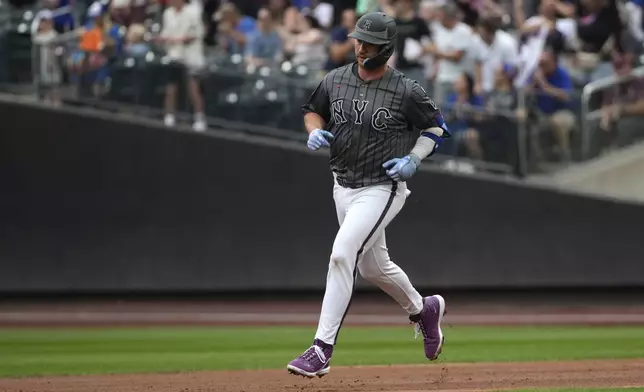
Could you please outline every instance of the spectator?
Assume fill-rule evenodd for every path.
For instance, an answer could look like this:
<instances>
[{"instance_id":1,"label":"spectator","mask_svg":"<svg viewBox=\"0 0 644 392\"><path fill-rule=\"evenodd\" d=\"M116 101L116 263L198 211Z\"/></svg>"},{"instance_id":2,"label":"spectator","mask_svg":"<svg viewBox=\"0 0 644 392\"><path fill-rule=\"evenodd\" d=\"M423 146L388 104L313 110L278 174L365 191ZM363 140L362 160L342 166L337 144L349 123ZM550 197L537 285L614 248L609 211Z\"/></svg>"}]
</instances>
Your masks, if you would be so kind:
<instances>
[{"instance_id":1,"label":"spectator","mask_svg":"<svg viewBox=\"0 0 644 392\"><path fill-rule=\"evenodd\" d=\"M280 24L284 24L285 12L290 9L297 12L297 8L291 7L291 4L289 0L268 0L268 8L271 13L273 20Z\"/></svg>"},{"instance_id":2,"label":"spectator","mask_svg":"<svg viewBox=\"0 0 644 392\"><path fill-rule=\"evenodd\" d=\"M126 36L126 43L124 47L124 52L128 55L134 57L142 57L150 51L150 46L144 40L145 33L145 29L144 25L140 24L131 24L128 29Z\"/></svg>"},{"instance_id":3,"label":"spectator","mask_svg":"<svg viewBox=\"0 0 644 392\"><path fill-rule=\"evenodd\" d=\"M513 87L513 79L517 73L517 67L513 64L500 64L494 71L494 83L493 90L489 93L485 102L485 114L477 129L473 130L469 136L467 146L471 156L480 156L484 154L485 160L510 163L514 166L517 164L517 122L525 120L525 113L518 108L518 97L516 91Z\"/></svg>"},{"instance_id":4,"label":"spectator","mask_svg":"<svg viewBox=\"0 0 644 392\"><path fill-rule=\"evenodd\" d=\"M266 7L269 1L265 0L236 0L232 1L228 0L221 0L220 3L222 4L226 2L234 3L240 15L250 16L258 14L260 9Z\"/></svg>"},{"instance_id":5,"label":"spectator","mask_svg":"<svg viewBox=\"0 0 644 392\"><path fill-rule=\"evenodd\" d=\"M218 23L217 30L217 40L220 46L229 54L243 54L248 37L252 33L256 31L256 21L249 16L241 15L236 7L233 3L224 3L214 16Z\"/></svg>"},{"instance_id":6,"label":"spectator","mask_svg":"<svg viewBox=\"0 0 644 392\"><path fill-rule=\"evenodd\" d=\"M601 149L606 151L618 146L618 144L626 144L644 135L641 124L644 116L644 77L628 77L632 72L635 61L635 54L632 50L625 53L613 53L613 65L616 75L627 79L612 86L603 94L602 115L599 127L601 131Z\"/></svg>"},{"instance_id":7,"label":"spectator","mask_svg":"<svg viewBox=\"0 0 644 392\"><path fill-rule=\"evenodd\" d=\"M553 11L552 15L555 20L559 18L570 18L574 17L575 7L571 0L514 0L514 23L516 28L520 30L528 19L535 15L539 14L543 15L543 11L544 7L552 10Z\"/></svg>"},{"instance_id":8,"label":"spectator","mask_svg":"<svg viewBox=\"0 0 644 392\"><path fill-rule=\"evenodd\" d=\"M334 21L334 7L331 3L319 0L312 0L312 14L316 19L322 28L326 30L330 29L333 25Z\"/></svg>"},{"instance_id":9,"label":"spectator","mask_svg":"<svg viewBox=\"0 0 644 392\"><path fill-rule=\"evenodd\" d=\"M147 0L111 0L109 4L109 9L112 20L117 23L128 28L133 23L142 24L145 20L147 4Z\"/></svg>"},{"instance_id":10,"label":"spectator","mask_svg":"<svg viewBox=\"0 0 644 392\"><path fill-rule=\"evenodd\" d=\"M495 88L496 71L504 64L509 65L517 65L518 44L515 38L510 34L499 29L500 20L497 18L484 17L479 19L477 28L478 32L477 41L480 51L478 61L481 63L477 77L477 85L481 86L481 90L477 89L477 93L488 94Z\"/></svg>"},{"instance_id":11,"label":"spectator","mask_svg":"<svg viewBox=\"0 0 644 392\"><path fill-rule=\"evenodd\" d=\"M421 86L426 87L427 83L424 74L424 67L420 60L423 53L421 45L427 45L430 40L430 32L426 23L417 14L414 8L414 4L412 0L397 0L395 4L395 9L396 15L395 19L398 31L395 60L395 66L409 78L418 82ZM418 52L410 55L408 45L413 45L419 47Z\"/></svg>"},{"instance_id":12,"label":"spectator","mask_svg":"<svg viewBox=\"0 0 644 392\"><path fill-rule=\"evenodd\" d=\"M131 0L111 0L109 5L110 13L112 20L122 25L127 27L130 23L131 9Z\"/></svg>"},{"instance_id":13,"label":"spectator","mask_svg":"<svg viewBox=\"0 0 644 392\"><path fill-rule=\"evenodd\" d=\"M575 117L571 109L572 80L567 70L559 65L557 55L552 48L545 48L541 56L538 67L532 78L532 86L536 95L536 104L538 125L537 130L539 134L550 133L554 136L557 146L556 153L562 161L569 161L571 157L570 142L570 136L576 122ZM537 153L541 153L538 143L535 138L535 145Z\"/></svg>"},{"instance_id":14,"label":"spectator","mask_svg":"<svg viewBox=\"0 0 644 392\"><path fill-rule=\"evenodd\" d=\"M621 45L621 36L625 26L622 22L618 8L615 0L575 0L575 16L577 21L576 38L574 48L576 52L576 65L584 71L588 77L586 81L593 81L610 76L613 72L611 61L611 52L615 50L623 52Z\"/></svg>"},{"instance_id":15,"label":"spectator","mask_svg":"<svg viewBox=\"0 0 644 392\"><path fill-rule=\"evenodd\" d=\"M73 14L74 0L45 0L45 8L52 11L55 30L60 34L74 30L76 25Z\"/></svg>"},{"instance_id":16,"label":"spectator","mask_svg":"<svg viewBox=\"0 0 644 392\"><path fill-rule=\"evenodd\" d=\"M475 0L455 0L455 3L458 7L462 15L462 21L469 26L473 27L477 25L479 15L478 8Z\"/></svg>"},{"instance_id":17,"label":"spectator","mask_svg":"<svg viewBox=\"0 0 644 392\"><path fill-rule=\"evenodd\" d=\"M91 4L87 12L88 19L84 26L79 30L81 36L78 50L72 54L70 61L70 70L80 79L81 87L91 83L94 96L101 97L106 91L106 85L109 75L109 61L121 54L122 44L122 32L119 25L111 22L109 15L105 13L102 4L98 1Z\"/></svg>"},{"instance_id":18,"label":"spectator","mask_svg":"<svg viewBox=\"0 0 644 392\"><path fill-rule=\"evenodd\" d=\"M257 20L257 30L250 34L246 49L246 63L257 66L264 65L273 66L283 58L281 38L274 27L274 22L269 10L266 8L259 9Z\"/></svg>"},{"instance_id":19,"label":"spectator","mask_svg":"<svg viewBox=\"0 0 644 392\"><path fill-rule=\"evenodd\" d=\"M459 74L454 83L454 90L447 98L444 108L446 115L446 122L449 124L450 130L455 137L456 144L452 145L452 153L456 155L456 150L461 142L464 143L468 153L473 159L482 159L482 152L475 142L478 138L478 132L476 129L476 124L481 118L481 111L483 104L482 98L474 93L474 78L469 74L464 72Z\"/></svg>"},{"instance_id":20,"label":"spectator","mask_svg":"<svg viewBox=\"0 0 644 392\"><path fill-rule=\"evenodd\" d=\"M318 71L323 70L328 58L326 46L327 42L323 33L320 29L316 19L309 15L304 15L298 14L296 30L296 34L289 34L284 43L285 52L291 55L290 60L294 66L303 65L307 66L309 70Z\"/></svg>"},{"instance_id":21,"label":"spectator","mask_svg":"<svg viewBox=\"0 0 644 392\"><path fill-rule=\"evenodd\" d=\"M434 89L434 95L439 104L446 101L447 97L451 95L454 91L454 84L461 76L464 72L472 74L474 66L471 57L475 40L474 36L470 28L466 25L458 20L458 10L455 5L448 3L440 7L438 14L438 18L441 23L437 27L432 43L426 47L426 52L432 55L438 63L438 67Z\"/></svg>"},{"instance_id":22,"label":"spectator","mask_svg":"<svg viewBox=\"0 0 644 392\"><path fill-rule=\"evenodd\" d=\"M39 87L44 94L44 98L45 102L56 105L60 104L59 86L62 80L62 72L55 52L56 48L55 44L58 34L54 29L53 16L50 10L41 10L37 16L39 22L35 33L33 37L33 41L36 45L38 52L37 72L36 77Z\"/></svg>"},{"instance_id":23,"label":"spectator","mask_svg":"<svg viewBox=\"0 0 644 392\"><path fill-rule=\"evenodd\" d=\"M419 5L419 17L426 23L431 36L435 36L439 23L437 19L437 12L439 7L439 3L443 0L423 0ZM438 69L438 64L430 54L427 54L425 50L421 58L420 56L419 62L422 63L424 70L424 76L428 83L427 86L427 90L433 90L433 87Z\"/></svg>"},{"instance_id":24,"label":"spectator","mask_svg":"<svg viewBox=\"0 0 644 392\"><path fill-rule=\"evenodd\" d=\"M518 59L520 72L515 81L515 86L518 88L523 87L530 79L537 68L544 46L554 47L558 53L563 49L563 35L560 30L565 30L565 21L557 21L557 8L559 3L555 0L541 0L539 7L539 14L531 17L524 21L521 17L517 18L517 26L519 30L521 44L520 46Z\"/></svg>"},{"instance_id":25,"label":"spectator","mask_svg":"<svg viewBox=\"0 0 644 392\"><path fill-rule=\"evenodd\" d=\"M644 0L630 0L626 2L625 7L626 15L628 15L628 27L631 34L639 43L644 43L644 20L643 16L644 12Z\"/></svg>"},{"instance_id":26,"label":"spectator","mask_svg":"<svg viewBox=\"0 0 644 392\"><path fill-rule=\"evenodd\" d=\"M353 30L357 21L357 15L353 9L347 9L343 11L342 16L341 24L335 27L331 32L331 43L329 49L329 59L327 63L326 69L329 70L345 65L355 60L355 54L353 42L348 36Z\"/></svg>"},{"instance_id":27,"label":"spectator","mask_svg":"<svg viewBox=\"0 0 644 392\"><path fill-rule=\"evenodd\" d=\"M377 3L372 5L374 8L373 12L381 12L392 16L396 14L396 4L395 4L397 0L378 0L374 3Z\"/></svg>"},{"instance_id":28,"label":"spectator","mask_svg":"<svg viewBox=\"0 0 644 392\"><path fill-rule=\"evenodd\" d=\"M200 90L199 78L205 66L205 59L203 47L204 26L201 17L199 8L191 4L186 4L186 0L168 0L169 7L164 11L162 29L159 40L165 45L167 54L174 64L172 68L179 71L173 73L173 78L166 87L165 108L165 114L164 122L166 126L174 126L178 85L179 81L186 70L188 75L188 91L194 112L193 130L200 132L205 131L206 125L203 100Z\"/></svg>"},{"instance_id":29,"label":"spectator","mask_svg":"<svg viewBox=\"0 0 644 392\"><path fill-rule=\"evenodd\" d=\"M454 0L463 15L463 22L473 28L478 25L478 20L481 15L500 17L506 14L505 12L500 6L496 4L494 0Z\"/></svg>"}]
</instances>

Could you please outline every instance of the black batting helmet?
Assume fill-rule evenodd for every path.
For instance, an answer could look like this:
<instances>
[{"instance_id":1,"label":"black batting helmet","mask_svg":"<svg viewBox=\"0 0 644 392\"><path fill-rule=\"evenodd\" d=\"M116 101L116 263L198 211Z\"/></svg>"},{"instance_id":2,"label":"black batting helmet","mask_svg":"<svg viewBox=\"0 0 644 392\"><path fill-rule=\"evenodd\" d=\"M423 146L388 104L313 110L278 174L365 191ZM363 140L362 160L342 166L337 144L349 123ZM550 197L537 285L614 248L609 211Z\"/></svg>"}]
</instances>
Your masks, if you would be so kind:
<instances>
[{"instance_id":1,"label":"black batting helmet","mask_svg":"<svg viewBox=\"0 0 644 392\"><path fill-rule=\"evenodd\" d=\"M394 52L397 33L396 23L392 17L380 12L373 12L363 15L357 22L354 30L349 37L372 44L381 46L377 55L364 60L363 66L368 69L375 69L385 64Z\"/></svg>"}]
</instances>

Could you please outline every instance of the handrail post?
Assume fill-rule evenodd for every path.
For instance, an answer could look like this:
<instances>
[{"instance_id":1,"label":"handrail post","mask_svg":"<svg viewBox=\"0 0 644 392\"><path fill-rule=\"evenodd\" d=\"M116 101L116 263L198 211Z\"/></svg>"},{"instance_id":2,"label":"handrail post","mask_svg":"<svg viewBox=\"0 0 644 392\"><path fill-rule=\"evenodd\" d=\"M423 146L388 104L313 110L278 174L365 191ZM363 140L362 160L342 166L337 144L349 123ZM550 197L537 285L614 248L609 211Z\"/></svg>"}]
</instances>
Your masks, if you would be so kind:
<instances>
[{"instance_id":1,"label":"handrail post","mask_svg":"<svg viewBox=\"0 0 644 392\"><path fill-rule=\"evenodd\" d=\"M584 86L582 91L581 102L581 160L584 161L589 159L590 149L590 129L588 121L588 114L590 111L589 105L590 103L590 98L596 89L591 83Z\"/></svg>"},{"instance_id":2,"label":"handrail post","mask_svg":"<svg viewBox=\"0 0 644 392\"><path fill-rule=\"evenodd\" d=\"M523 114L523 118L517 118L517 139L518 157L517 155L518 163L518 173L521 177L525 177L528 172L528 140L526 100L526 94L524 90L520 88L518 96L518 104L517 106Z\"/></svg>"}]
</instances>

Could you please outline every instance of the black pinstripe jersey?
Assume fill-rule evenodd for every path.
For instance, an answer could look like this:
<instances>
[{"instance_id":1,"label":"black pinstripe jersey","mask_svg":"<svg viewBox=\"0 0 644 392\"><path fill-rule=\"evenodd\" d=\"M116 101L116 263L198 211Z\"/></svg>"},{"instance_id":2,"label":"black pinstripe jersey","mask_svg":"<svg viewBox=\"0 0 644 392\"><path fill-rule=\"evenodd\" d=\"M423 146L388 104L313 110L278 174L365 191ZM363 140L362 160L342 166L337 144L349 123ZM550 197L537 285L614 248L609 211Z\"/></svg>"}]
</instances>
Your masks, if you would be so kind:
<instances>
[{"instance_id":1,"label":"black pinstripe jersey","mask_svg":"<svg viewBox=\"0 0 644 392\"><path fill-rule=\"evenodd\" d=\"M334 134L330 150L330 166L341 186L356 188L392 181L386 174L381 165L389 159L406 156L411 151L422 130L443 125L440 111L417 82L407 78L398 70L389 67L381 79L366 82L360 79L358 75L356 62L336 69L327 74L302 107L303 114L311 112L318 113L326 122L326 130Z\"/></svg>"}]
</instances>

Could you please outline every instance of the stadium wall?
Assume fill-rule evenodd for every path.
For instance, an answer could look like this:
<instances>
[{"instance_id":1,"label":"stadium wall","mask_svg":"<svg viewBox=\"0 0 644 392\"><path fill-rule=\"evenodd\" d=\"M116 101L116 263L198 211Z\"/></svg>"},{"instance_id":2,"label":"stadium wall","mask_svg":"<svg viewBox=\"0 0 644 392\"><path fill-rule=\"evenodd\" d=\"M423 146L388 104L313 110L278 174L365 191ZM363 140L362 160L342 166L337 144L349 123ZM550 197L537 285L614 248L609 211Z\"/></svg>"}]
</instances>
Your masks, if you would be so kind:
<instances>
[{"instance_id":1,"label":"stadium wall","mask_svg":"<svg viewBox=\"0 0 644 392\"><path fill-rule=\"evenodd\" d=\"M328 257L337 226L332 198L332 180L324 154L310 154L303 148L261 141L240 135L233 137L165 129L142 120L126 120L110 115L16 103L0 99L0 185L0 292L23 293L54 292L218 292L252 290L314 290L324 288ZM409 184L412 192L405 207L387 231L387 240L393 260L401 265L418 287L465 289L547 287L644 287L644 206L569 194L512 182L461 176L424 169Z\"/></svg>"}]
</instances>

